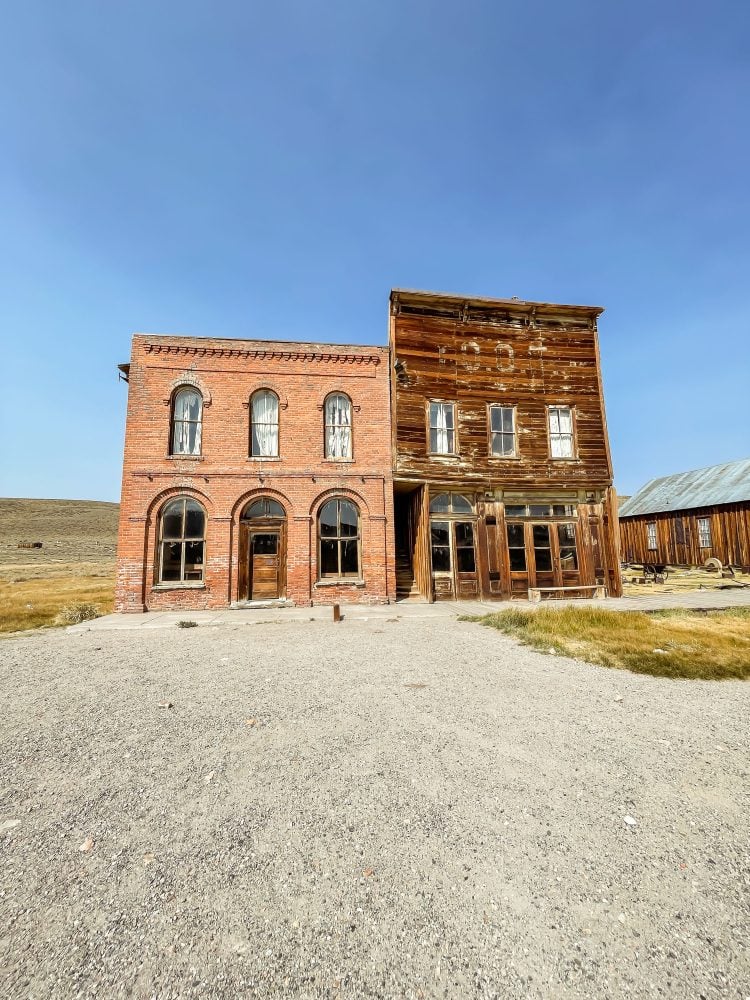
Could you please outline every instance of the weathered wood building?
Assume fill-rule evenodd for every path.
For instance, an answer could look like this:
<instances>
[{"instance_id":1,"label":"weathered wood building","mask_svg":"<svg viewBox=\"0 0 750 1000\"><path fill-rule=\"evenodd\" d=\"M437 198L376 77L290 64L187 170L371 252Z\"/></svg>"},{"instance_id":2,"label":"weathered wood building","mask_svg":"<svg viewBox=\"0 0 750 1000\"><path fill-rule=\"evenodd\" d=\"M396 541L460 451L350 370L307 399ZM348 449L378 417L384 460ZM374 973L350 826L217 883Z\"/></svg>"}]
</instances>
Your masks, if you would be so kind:
<instances>
[{"instance_id":1,"label":"weathered wood building","mask_svg":"<svg viewBox=\"0 0 750 1000\"><path fill-rule=\"evenodd\" d=\"M566 588L583 596L602 588L610 595L621 595L616 504L601 382L597 328L601 308L394 290L390 299L391 398L397 583L398 595L437 599L526 597L531 588L552 596Z\"/></svg>"},{"instance_id":2,"label":"weathered wood building","mask_svg":"<svg viewBox=\"0 0 750 1000\"><path fill-rule=\"evenodd\" d=\"M750 458L652 480L623 504L620 510L621 549L624 559L636 563L693 566L702 565L710 558L718 558L723 565L731 565L750 572Z\"/></svg>"}]
</instances>

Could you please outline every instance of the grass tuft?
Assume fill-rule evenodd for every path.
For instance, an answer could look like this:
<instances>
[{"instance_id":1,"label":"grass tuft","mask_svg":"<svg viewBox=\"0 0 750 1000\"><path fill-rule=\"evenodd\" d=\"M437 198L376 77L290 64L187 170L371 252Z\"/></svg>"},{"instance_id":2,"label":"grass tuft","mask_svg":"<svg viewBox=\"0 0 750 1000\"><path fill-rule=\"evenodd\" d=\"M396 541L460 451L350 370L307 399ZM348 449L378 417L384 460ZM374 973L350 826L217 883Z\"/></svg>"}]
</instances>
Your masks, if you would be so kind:
<instances>
[{"instance_id":1,"label":"grass tuft","mask_svg":"<svg viewBox=\"0 0 750 1000\"><path fill-rule=\"evenodd\" d=\"M62 625L72 625L81 623L85 621L92 620L100 616L98 605L90 602L76 602L62 608L56 617L55 623Z\"/></svg>"},{"instance_id":2,"label":"grass tuft","mask_svg":"<svg viewBox=\"0 0 750 1000\"><path fill-rule=\"evenodd\" d=\"M192 620L181 620L176 623L178 628L190 628L197 627L198 623Z\"/></svg>"},{"instance_id":3,"label":"grass tuft","mask_svg":"<svg viewBox=\"0 0 750 1000\"><path fill-rule=\"evenodd\" d=\"M660 677L716 680L750 678L750 608L702 612L671 610L650 613L599 609L587 606L536 610L508 609L481 617L465 618L499 630L536 649L549 650L604 666Z\"/></svg>"}]
</instances>

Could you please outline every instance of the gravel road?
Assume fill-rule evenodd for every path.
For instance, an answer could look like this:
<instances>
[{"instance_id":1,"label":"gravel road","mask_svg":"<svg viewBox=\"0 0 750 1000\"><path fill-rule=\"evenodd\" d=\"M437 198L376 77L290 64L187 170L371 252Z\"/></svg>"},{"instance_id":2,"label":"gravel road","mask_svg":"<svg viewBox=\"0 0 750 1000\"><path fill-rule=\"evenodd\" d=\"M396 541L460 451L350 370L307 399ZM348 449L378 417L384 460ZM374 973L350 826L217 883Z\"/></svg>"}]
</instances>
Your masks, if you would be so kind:
<instances>
[{"instance_id":1,"label":"gravel road","mask_svg":"<svg viewBox=\"0 0 750 1000\"><path fill-rule=\"evenodd\" d=\"M535 653L488 629L451 620L373 620L239 625L131 632L44 633L1 640L0 803L0 995L12 999L141 997L145 1000L261 998L680 998L750 998L749 730L750 684L653 680Z\"/></svg>"}]
</instances>

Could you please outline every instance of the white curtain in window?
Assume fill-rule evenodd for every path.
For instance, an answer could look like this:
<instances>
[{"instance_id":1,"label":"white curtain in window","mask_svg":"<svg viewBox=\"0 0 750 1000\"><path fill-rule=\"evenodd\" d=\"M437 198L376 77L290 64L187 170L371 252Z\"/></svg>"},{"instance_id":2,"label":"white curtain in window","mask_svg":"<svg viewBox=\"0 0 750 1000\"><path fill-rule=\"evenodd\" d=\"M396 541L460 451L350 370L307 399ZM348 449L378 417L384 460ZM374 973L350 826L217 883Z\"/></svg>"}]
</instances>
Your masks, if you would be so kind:
<instances>
[{"instance_id":1,"label":"white curtain in window","mask_svg":"<svg viewBox=\"0 0 750 1000\"><path fill-rule=\"evenodd\" d=\"M449 454L451 451L448 429L447 412L448 404L437 404L436 409L436 452L440 454Z\"/></svg>"},{"instance_id":2,"label":"white curtain in window","mask_svg":"<svg viewBox=\"0 0 750 1000\"><path fill-rule=\"evenodd\" d=\"M271 392L262 391L254 394L252 398L252 455L274 457L278 455L278 398Z\"/></svg>"},{"instance_id":3,"label":"white curtain in window","mask_svg":"<svg viewBox=\"0 0 750 1000\"><path fill-rule=\"evenodd\" d=\"M200 394L193 390L184 390L179 392L175 398L174 407L174 430L173 453L178 454L199 455L201 451L201 434L202 400Z\"/></svg>"},{"instance_id":4,"label":"white curtain in window","mask_svg":"<svg viewBox=\"0 0 750 1000\"><path fill-rule=\"evenodd\" d=\"M573 456L572 439L572 417L570 408L551 408L549 412L551 454L553 458L568 458Z\"/></svg>"},{"instance_id":5,"label":"white curtain in window","mask_svg":"<svg viewBox=\"0 0 750 1000\"><path fill-rule=\"evenodd\" d=\"M348 398L343 395L338 394L328 397L326 403L326 456L332 458L351 458L352 454L351 421L351 404Z\"/></svg>"}]
</instances>

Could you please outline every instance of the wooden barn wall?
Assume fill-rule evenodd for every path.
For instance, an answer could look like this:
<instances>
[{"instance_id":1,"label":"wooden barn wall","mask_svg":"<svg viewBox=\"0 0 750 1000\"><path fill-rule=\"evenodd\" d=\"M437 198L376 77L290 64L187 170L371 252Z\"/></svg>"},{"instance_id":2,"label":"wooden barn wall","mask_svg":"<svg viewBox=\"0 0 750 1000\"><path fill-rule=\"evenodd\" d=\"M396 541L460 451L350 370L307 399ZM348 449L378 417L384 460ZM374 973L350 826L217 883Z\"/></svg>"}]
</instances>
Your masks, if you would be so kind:
<instances>
[{"instance_id":1,"label":"wooden barn wall","mask_svg":"<svg viewBox=\"0 0 750 1000\"><path fill-rule=\"evenodd\" d=\"M433 481L439 476L442 483L468 483L518 487L607 488L612 478L601 390L596 329L585 319L540 322L535 325L504 323L481 324L442 318L400 314L392 318L394 360L403 364L403 374L393 378L394 475L399 478ZM454 457L428 455L425 408L431 399L455 402L459 454ZM505 459L489 456L487 404L516 405L519 458ZM573 460L550 460L548 449L547 405L568 405L574 408L576 456Z\"/></svg>"},{"instance_id":2,"label":"wooden barn wall","mask_svg":"<svg viewBox=\"0 0 750 1000\"><path fill-rule=\"evenodd\" d=\"M695 566L702 565L712 556L724 563L750 570L750 503L692 509L687 511L620 518L620 533L622 557L627 561L637 563L645 562ZM698 518L710 518L711 548L701 548L699 544ZM649 550L646 526L650 521L657 524L657 550ZM677 521L682 521L682 544L679 540L680 532Z\"/></svg>"}]
</instances>

